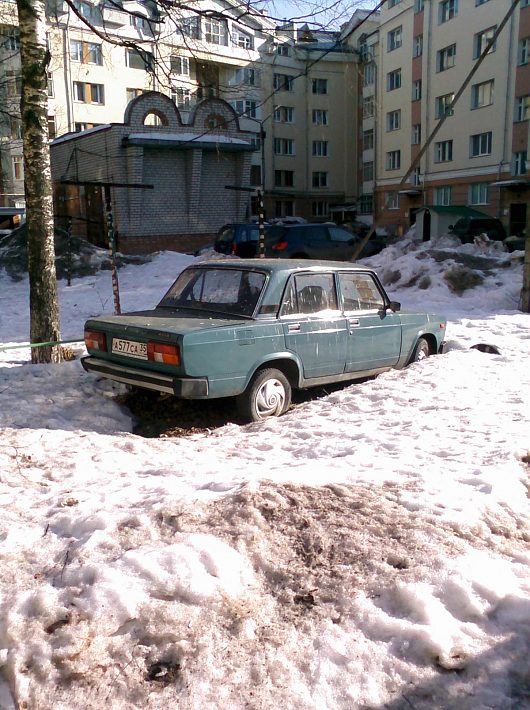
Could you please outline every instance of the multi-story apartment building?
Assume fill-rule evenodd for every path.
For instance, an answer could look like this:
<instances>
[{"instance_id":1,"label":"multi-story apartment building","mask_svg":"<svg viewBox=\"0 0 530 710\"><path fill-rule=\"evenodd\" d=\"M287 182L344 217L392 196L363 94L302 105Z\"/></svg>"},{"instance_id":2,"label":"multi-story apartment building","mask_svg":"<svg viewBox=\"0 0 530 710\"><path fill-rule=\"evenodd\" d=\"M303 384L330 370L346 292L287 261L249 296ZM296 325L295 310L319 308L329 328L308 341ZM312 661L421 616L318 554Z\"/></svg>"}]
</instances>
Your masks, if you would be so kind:
<instances>
[{"instance_id":1,"label":"multi-story apartment building","mask_svg":"<svg viewBox=\"0 0 530 710\"><path fill-rule=\"evenodd\" d=\"M49 69L49 131L51 139L69 132L78 132L105 124L123 121L125 109L130 100L147 90L159 91L173 98L185 121L200 100L217 96L226 100L243 116L258 117L261 98L261 76L260 47L274 29L273 22L257 13L238 18L237 3L208 1L211 16L183 11L177 15L161 15L157 4L148 1L98 2L75 0L77 13L88 20L93 30L61 0L57 0L48 17L48 41L51 54ZM16 4L5 0L0 3L0 105L9 109L0 115L0 204L10 205L24 201L21 125L17 117L21 86L19 76L20 62ZM261 182L261 153L258 149L253 157L254 169L252 174L257 185ZM256 130L256 123L247 126Z\"/></svg>"},{"instance_id":2,"label":"multi-story apartment building","mask_svg":"<svg viewBox=\"0 0 530 710\"><path fill-rule=\"evenodd\" d=\"M374 208L376 222L399 232L415 221L416 210L426 205L440 206L467 205L493 216L501 218L511 233L520 232L526 226L530 183L527 177L530 107L530 1L522 0L510 16L513 0L416 0L409 2L390 0L381 12L381 22L378 34L376 112L378 109L375 166L376 183ZM508 20L482 60L481 55L507 15ZM477 63L476 72L468 78Z\"/></svg>"}]
</instances>

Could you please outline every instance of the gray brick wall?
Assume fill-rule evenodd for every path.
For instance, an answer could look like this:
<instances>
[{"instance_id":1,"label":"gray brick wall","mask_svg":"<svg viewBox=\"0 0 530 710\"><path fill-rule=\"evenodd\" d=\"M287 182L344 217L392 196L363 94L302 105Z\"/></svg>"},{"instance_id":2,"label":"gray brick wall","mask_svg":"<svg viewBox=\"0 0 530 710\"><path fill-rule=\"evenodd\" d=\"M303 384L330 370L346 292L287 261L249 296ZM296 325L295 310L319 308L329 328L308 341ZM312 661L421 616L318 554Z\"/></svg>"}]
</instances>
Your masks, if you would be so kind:
<instances>
[{"instance_id":1,"label":"gray brick wall","mask_svg":"<svg viewBox=\"0 0 530 710\"><path fill-rule=\"evenodd\" d=\"M62 180L114 182L153 185L152 189L113 187L111 191L115 225L119 235L119 249L140 252L163 248L191 251L210 240L220 226L229 221L244 221L249 201L249 192L226 190L225 185L248 187L250 182L251 151L229 143L228 138L250 142L250 133L240 130L237 116L230 105L219 99L209 99L198 104L188 124L184 124L178 109L167 96L154 92L148 92L133 100L127 107L123 123L96 130L59 138L51 145L52 177L55 184ZM157 116L161 125L145 125L145 119L149 114ZM178 136L189 140L168 142L165 138Z\"/></svg>"}]
</instances>

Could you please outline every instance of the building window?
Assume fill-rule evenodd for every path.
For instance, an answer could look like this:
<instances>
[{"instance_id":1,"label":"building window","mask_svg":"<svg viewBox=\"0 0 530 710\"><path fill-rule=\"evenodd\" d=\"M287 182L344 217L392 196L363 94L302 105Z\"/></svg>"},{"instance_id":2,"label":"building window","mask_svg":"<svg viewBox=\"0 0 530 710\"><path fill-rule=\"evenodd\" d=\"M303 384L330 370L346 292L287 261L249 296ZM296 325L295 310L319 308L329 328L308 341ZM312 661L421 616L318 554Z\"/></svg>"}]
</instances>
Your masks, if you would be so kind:
<instances>
[{"instance_id":1,"label":"building window","mask_svg":"<svg viewBox=\"0 0 530 710\"><path fill-rule=\"evenodd\" d=\"M101 13L99 8L84 0L74 0L73 4L81 16L87 19L98 22L101 20Z\"/></svg>"},{"instance_id":2,"label":"building window","mask_svg":"<svg viewBox=\"0 0 530 710\"><path fill-rule=\"evenodd\" d=\"M86 44L86 61L88 64L101 65L103 64L102 48L100 44L91 42Z\"/></svg>"},{"instance_id":3,"label":"building window","mask_svg":"<svg viewBox=\"0 0 530 710\"><path fill-rule=\"evenodd\" d=\"M55 96L54 89L54 85L53 76L52 72L48 72L47 75L47 91L48 97L52 98Z\"/></svg>"},{"instance_id":4,"label":"building window","mask_svg":"<svg viewBox=\"0 0 530 710\"><path fill-rule=\"evenodd\" d=\"M312 144L312 153L313 157L328 157L328 141L320 140L314 140Z\"/></svg>"},{"instance_id":5,"label":"building window","mask_svg":"<svg viewBox=\"0 0 530 710\"><path fill-rule=\"evenodd\" d=\"M250 174L250 184L253 186L261 186L262 182L261 167L260 165L251 165Z\"/></svg>"},{"instance_id":6,"label":"building window","mask_svg":"<svg viewBox=\"0 0 530 710\"><path fill-rule=\"evenodd\" d=\"M285 106L278 106L274 108L273 117L274 115L274 122L281 123L294 123L294 108Z\"/></svg>"},{"instance_id":7,"label":"building window","mask_svg":"<svg viewBox=\"0 0 530 710\"><path fill-rule=\"evenodd\" d=\"M137 29L144 31L148 28L148 21L146 17L137 15L129 14L129 24Z\"/></svg>"},{"instance_id":8,"label":"building window","mask_svg":"<svg viewBox=\"0 0 530 710\"><path fill-rule=\"evenodd\" d=\"M524 65L529 63L530 57L530 36L519 41L518 50L518 65Z\"/></svg>"},{"instance_id":9,"label":"building window","mask_svg":"<svg viewBox=\"0 0 530 710\"><path fill-rule=\"evenodd\" d=\"M421 172L421 168L420 167L416 167L413 171L411 177L411 184L416 187L421 186L422 182Z\"/></svg>"},{"instance_id":10,"label":"building window","mask_svg":"<svg viewBox=\"0 0 530 710\"><path fill-rule=\"evenodd\" d=\"M435 102L435 118L440 119L446 116L452 116L454 112L452 105L454 98L454 93L450 93L448 94L436 97Z\"/></svg>"},{"instance_id":11,"label":"building window","mask_svg":"<svg viewBox=\"0 0 530 710\"><path fill-rule=\"evenodd\" d=\"M517 176L520 175L525 175L527 171L527 150L514 153L513 160L513 174Z\"/></svg>"},{"instance_id":12,"label":"building window","mask_svg":"<svg viewBox=\"0 0 530 710\"><path fill-rule=\"evenodd\" d=\"M212 18L207 18L205 21L205 41L212 44L226 46L228 45L228 38L227 25L226 21Z\"/></svg>"},{"instance_id":13,"label":"building window","mask_svg":"<svg viewBox=\"0 0 530 710\"><path fill-rule=\"evenodd\" d=\"M392 30L387 33L387 51L389 52L399 48L402 46L402 25Z\"/></svg>"},{"instance_id":14,"label":"building window","mask_svg":"<svg viewBox=\"0 0 530 710\"><path fill-rule=\"evenodd\" d=\"M492 79L485 82L474 84L471 91L471 108L475 109L493 104L494 90L494 80Z\"/></svg>"},{"instance_id":15,"label":"building window","mask_svg":"<svg viewBox=\"0 0 530 710\"><path fill-rule=\"evenodd\" d=\"M469 190L469 203L473 205L485 205L489 203L489 185L486 183L475 183L470 185Z\"/></svg>"},{"instance_id":16,"label":"building window","mask_svg":"<svg viewBox=\"0 0 530 710\"><path fill-rule=\"evenodd\" d=\"M415 124L412 126L411 137L411 144L413 145L417 145L421 144L421 124Z\"/></svg>"},{"instance_id":17,"label":"building window","mask_svg":"<svg viewBox=\"0 0 530 710\"><path fill-rule=\"evenodd\" d=\"M515 121L527 121L530 117L530 95L524 95L516 98Z\"/></svg>"},{"instance_id":18,"label":"building window","mask_svg":"<svg viewBox=\"0 0 530 710\"><path fill-rule=\"evenodd\" d=\"M373 211L373 194L362 194L360 198L359 210L361 214L371 214Z\"/></svg>"},{"instance_id":19,"label":"building window","mask_svg":"<svg viewBox=\"0 0 530 710\"><path fill-rule=\"evenodd\" d=\"M294 204L292 200L281 200L275 202L275 217L281 217L294 216Z\"/></svg>"},{"instance_id":20,"label":"building window","mask_svg":"<svg viewBox=\"0 0 530 710\"><path fill-rule=\"evenodd\" d=\"M439 23L441 24L446 22L454 18L458 13L458 0L442 0L439 4Z\"/></svg>"},{"instance_id":21,"label":"building window","mask_svg":"<svg viewBox=\"0 0 530 710\"><path fill-rule=\"evenodd\" d=\"M451 205L452 191L451 186L442 186L434 189L434 204L440 206L447 206Z\"/></svg>"},{"instance_id":22,"label":"building window","mask_svg":"<svg viewBox=\"0 0 530 710\"><path fill-rule=\"evenodd\" d=\"M275 90L293 91L293 85L294 77L290 75L283 74L279 74L275 73L273 77L273 86Z\"/></svg>"},{"instance_id":23,"label":"building window","mask_svg":"<svg viewBox=\"0 0 530 710\"><path fill-rule=\"evenodd\" d=\"M128 103L136 98L141 95L144 91L143 89L135 88L126 88L126 99L127 103Z\"/></svg>"},{"instance_id":24,"label":"building window","mask_svg":"<svg viewBox=\"0 0 530 710\"><path fill-rule=\"evenodd\" d=\"M16 140L20 140L23 138L22 123L20 119L15 117L11 116L9 120L10 120L10 135L11 139Z\"/></svg>"},{"instance_id":25,"label":"building window","mask_svg":"<svg viewBox=\"0 0 530 710\"><path fill-rule=\"evenodd\" d=\"M401 129L401 110L399 109L387 113L387 131L393 131Z\"/></svg>"},{"instance_id":26,"label":"building window","mask_svg":"<svg viewBox=\"0 0 530 710\"><path fill-rule=\"evenodd\" d=\"M369 62L363 66L363 86L372 86L375 82L376 70L376 66L374 62Z\"/></svg>"},{"instance_id":27,"label":"building window","mask_svg":"<svg viewBox=\"0 0 530 710\"><path fill-rule=\"evenodd\" d=\"M328 111L321 109L312 109L312 121L313 125L328 125Z\"/></svg>"},{"instance_id":28,"label":"building window","mask_svg":"<svg viewBox=\"0 0 530 710\"><path fill-rule=\"evenodd\" d=\"M387 91L390 91L401 88L401 70L400 68L387 73Z\"/></svg>"},{"instance_id":29,"label":"building window","mask_svg":"<svg viewBox=\"0 0 530 710\"><path fill-rule=\"evenodd\" d=\"M473 56L475 59L481 56L486 47L492 39L496 31L496 25L474 35L474 52ZM493 53L496 47L494 42L488 51L488 54Z\"/></svg>"},{"instance_id":30,"label":"building window","mask_svg":"<svg viewBox=\"0 0 530 710\"><path fill-rule=\"evenodd\" d=\"M253 134L250 141L254 152L262 151L261 150L262 143L261 139L261 136L258 134Z\"/></svg>"},{"instance_id":31,"label":"building window","mask_svg":"<svg viewBox=\"0 0 530 710\"><path fill-rule=\"evenodd\" d=\"M324 171L314 171L312 174L312 188L328 188L328 173Z\"/></svg>"},{"instance_id":32,"label":"building window","mask_svg":"<svg viewBox=\"0 0 530 710\"><path fill-rule=\"evenodd\" d=\"M228 83L232 86L244 85L251 86L259 86L259 73L256 69L247 67L240 67L235 69Z\"/></svg>"},{"instance_id":33,"label":"building window","mask_svg":"<svg viewBox=\"0 0 530 710\"><path fill-rule=\"evenodd\" d=\"M94 84L90 83L74 82L74 100L81 102L100 105L104 105L105 101L104 96L104 86L101 84Z\"/></svg>"},{"instance_id":34,"label":"building window","mask_svg":"<svg viewBox=\"0 0 530 710\"><path fill-rule=\"evenodd\" d=\"M70 42L70 57L71 61L78 62L83 62L83 41L71 39Z\"/></svg>"},{"instance_id":35,"label":"building window","mask_svg":"<svg viewBox=\"0 0 530 710\"><path fill-rule=\"evenodd\" d=\"M13 171L13 175L15 180L23 180L24 176L23 155L14 155L12 157Z\"/></svg>"},{"instance_id":36,"label":"building window","mask_svg":"<svg viewBox=\"0 0 530 710\"><path fill-rule=\"evenodd\" d=\"M374 177L374 161L368 161L363 163L362 168L362 178L363 182L368 182L373 181Z\"/></svg>"},{"instance_id":37,"label":"building window","mask_svg":"<svg viewBox=\"0 0 530 710\"><path fill-rule=\"evenodd\" d=\"M181 31L183 35L192 39L201 39L200 20L199 16L192 16L190 17L183 18L181 25Z\"/></svg>"},{"instance_id":38,"label":"building window","mask_svg":"<svg viewBox=\"0 0 530 710\"><path fill-rule=\"evenodd\" d=\"M81 82L73 81L73 100L77 102L85 102L85 84Z\"/></svg>"},{"instance_id":39,"label":"building window","mask_svg":"<svg viewBox=\"0 0 530 710\"><path fill-rule=\"evenodd\" d=\"M171 98L180 110L190 110L191 106L191 93L190 89L186 88L178 87L171 87Z\"/></svg>"},{"instance_id":40,"label":"building window","mask_svg":"<svg viewBox=\"0 0 530 710\"><path fill-rule=\"evenodd\" d=\"M454 67L455 63L456 51L456 43L442 49L437 52L437 71L440 72L444 71L450 68Z\"/></svg>"},{"instance_id":41,"label":"building window","mask_svg":"<svg viewBox=\"0 0 530 710\"><path fill-rule=\"evenodd\" d=\"M329 214L329 203L326 201L312 201L312 217L327 217Z\"/></svg>"},{"instance_id":42,"label":"building window","mask_svg":"<svg viewBox=\"0 0 530 710\"><path fill-rule=\"evenodd\" d=\"M56 136L56 121L55 116L51 116L49 115L47 119L48 127L48 135L50 140L53 140Z\"/></svg>"},{"instance_id":43,"label":"building window","mask_svg":"<svg viewBox=\"0 0 530 710\"><path fill-rule=\"evenodd\" d=\"M231 103L236 112L240 116L245 116L251 118L257 118L257 102L254 100L236 100Z\"/></svg>"},{"instance_id":44,"label":"building window","mask_svg":"<svg viewBox=\"0 0 530 710\"><path fill-rule=\"evenodd\" d=\"M276 187L294 187L294 171L290 170L275 170L275 183L274 183Z\"/></svg>"},{"instance_id":45,"label":"building window","mask_svg":"<svg viewBox=\"0 0 530 710\"><path fill-rule=\"evenodd\" d=\"M424 9L425 0L414 0L414 12L417 13L422 12Z\"/></svg>"},{"instance_id":46,"label":"building window","mask_svg":"<svg viewBox=\"0 0 530 710\"><path fill-rule=\"evenodd\" d=\"M389 191L384 194L385 203L385 207L390 210L399 209L399 195L397 191Z\"/></svg>"},{"instance_id":47,"label":"building window","mask_svg":"<svg viewBox=\"0 0 530 710\"><path fill-rule=\"evenodd\" d=\"M328 80L319 78L312 80L312 93L315 94L323 95L328 93Z\"/></svg>"},{"instance_id":48,"label":"building window","mask_svg":"<svg viewBox=\"0 0 530 710\"><path fill-rule=\"evenodd\" d=\"M277 155L282 155L293 156L295 153L295 145L293 139L279 138L274 138L274 153Z\"/></svg>"},{"instance_id":49,"label":"building window","mask_svg":"<svg viewBox=\"0 0 530 710\"><path fill-rule=\"evenodd\" d=\"M452 161L453 157L453 140L444 140L446 141L436 142L435 145L434 160L436 163L447 162Z\"/></svg>"},{"instance_id":50,"label":"building window","mask_svg":"<svg viewBox=\"0 0 530 710\"><path fill-rule=\"evenodd\" d=\"M125 63L127 67L137 69L148 71L153 71L154 63L154 58L151 52L136 49L126 48L125 53Z\"/></svg>"},{"instance_id":51,"label":"building window","mask_svg":"<svg viewBox=\"0 0 530 710\"><path fill-rule=\"evenodd\" d=\"M172 73L178 75L189 76L190 72L190 61L188 57L178 56L170 56L170 68Z\"/></svg>"},{"instance_id":52,"label":"building window","mask_svg":"<svg viewBox=\"0 0 530 710\"><path fill-rule=\"evenodd\" d=\"M363 131L363 137L362 144L363 150L370 150L374 148L374 129L370 129Z\"/></svg>"},{"instance_id":53,"label":"building window","mask_svg":"<svg viewBox=\"0 0 530 710\"><path fill-rule=\"evenodd\" d=\"M369 118L374 116L374 96L363 97L362 110L362 115L364 119Z\"/></svg>"},{"instance_id":54,"label":"building window","mask_svg":"<svg viewBox=\"0 0 530 710\"><path fill-rule=\"evenodd\" d=\"M391 8L401 3L401 0L388 0L388 7Z\"/></svg>"},{"instance_id":55,"label":"building window","mask_svg":"<svg viewBox=\"0 0 530 710\"><path fill-rule=\"evenodd\" d=\"M491 154L492 150L492 131L482 133L473 135L470 138L470 157L477 157Z\"/></svg>"},{"instance_id":56,"label":"building window","mask_svg":"<svg viewBox=\"0 0 530 710\"><path fill-rule=\"evenodd\" d=\"M422 96L422 81L423 80L419 79L412 82L412 92L411 97L412 101L414 101L421 100Z\"/></svg>"},{"instance_id":57,"label":"building window","mask_svg":"<svg viewBox=\"0 0 530 710\"><path fill-rule=\"evenodd\" d=\"M233 36L232 38L234 46L244 49L252 50L254 47L254 43L253 36L249 34L244 32L238 28L235 28L233 32Z\"/></svg>"},{"instance_id":58,"label":"building window","mask_svg":"<svg viewBox=\"0 0 530 710\"><path fill-rule=\"evenodd\" d=\"M290 56L290 48L288 44L281 44L277 45L276 50L277 55L286 57Z\"/></svg>"},{"instance_id":59,"label":"building window","mask_svg":"<svg viewBox=\"0 0 530 710\"><path fill-rule=\"evenodd\" d=\"M420 57L423 53L423 35L421 34L414 37L413 42L413 58Z\"/></svg>"},{"instance_id":60,"label":"building window","mask_svg":"<svg viewBox=\"0 0 530 710\"><path fill-rule=\"evenodd\" d=\"M4 84L7 95L9 98L13 98L20 97L22 92L22 80L20 74L17 74L15 70L6 70L5 75L6 79Z\"/></svg>"},{"instance_id":61,"label":"building window","mask_svg":"<svg viewBox=\"0 0 530 710\"><path fill-rule=\"evenodd\" d=\"M401 163L400 154L401 150L394 150L386 153L386 158L385 165L387 170L396 170L400 169Z\"/></svg>"},{"instance_id":62,"label":"building window","mask_svg":"<svg viewBox=\"0 0 530 710\"><path fill-rule=\"evenodd\" d=\"M0 49L13 52L18 51L20 47L20 36L18 27L10 25L0 25Z\"/></svg>"}]
</instances>

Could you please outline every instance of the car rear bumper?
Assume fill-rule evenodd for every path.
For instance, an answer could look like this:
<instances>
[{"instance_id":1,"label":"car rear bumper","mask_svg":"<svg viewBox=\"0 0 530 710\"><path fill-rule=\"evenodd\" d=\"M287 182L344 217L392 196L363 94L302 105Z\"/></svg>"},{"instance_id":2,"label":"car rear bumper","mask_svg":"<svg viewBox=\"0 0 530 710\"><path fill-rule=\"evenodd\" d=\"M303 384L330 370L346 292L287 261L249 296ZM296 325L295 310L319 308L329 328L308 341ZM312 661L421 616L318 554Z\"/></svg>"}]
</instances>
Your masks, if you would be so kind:
<instances>
[{"instance_id":1,"label":"car rear bumper","mask_svg":"<svg viewBox=\"0 0 530 710\"><path fill-rule=\"evenodd\" d=\"M103 377L130 385L174 395L186 399L203 398L208 396L208 378L186 378L172 377L166 374L127 366L88 356L81 359L81 364L86 371L96 373Z\"/></svg>"}]
</instances>

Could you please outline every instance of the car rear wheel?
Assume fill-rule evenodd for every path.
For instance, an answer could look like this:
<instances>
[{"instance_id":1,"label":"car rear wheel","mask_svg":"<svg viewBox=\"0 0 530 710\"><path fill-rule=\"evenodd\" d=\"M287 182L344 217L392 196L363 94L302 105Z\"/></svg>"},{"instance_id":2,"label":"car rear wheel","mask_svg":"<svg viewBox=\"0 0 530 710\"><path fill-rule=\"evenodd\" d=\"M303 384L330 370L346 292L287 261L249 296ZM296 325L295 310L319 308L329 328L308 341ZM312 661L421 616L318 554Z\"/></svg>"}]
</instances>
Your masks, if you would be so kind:
<instances>
[{"instance_id":1,"label":"car rear wheel","mask_svg":"<svg viewBox=\"0 0 530 710\"><path fill-rule=\"evenodd\" d=\"M414 350L411 362L418 362L423 360L428 357L431 353L430 348L428 341L424 338L419 338Z\"/></svg>"},{"instance_id":2,"label":"car rear wheel","mask_svg":"<svg viewBox=\"0 0 530 710\"><path fill-rule=\"evenodd\" d=\"M287 410L291 401L291 387L289 381L281 371L274 368L270 368L256 372L247 388L237 399L237 408L239 413L245 420L255 422L274 416L279 416Z\"/></svg>"}]
</instances>

